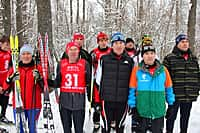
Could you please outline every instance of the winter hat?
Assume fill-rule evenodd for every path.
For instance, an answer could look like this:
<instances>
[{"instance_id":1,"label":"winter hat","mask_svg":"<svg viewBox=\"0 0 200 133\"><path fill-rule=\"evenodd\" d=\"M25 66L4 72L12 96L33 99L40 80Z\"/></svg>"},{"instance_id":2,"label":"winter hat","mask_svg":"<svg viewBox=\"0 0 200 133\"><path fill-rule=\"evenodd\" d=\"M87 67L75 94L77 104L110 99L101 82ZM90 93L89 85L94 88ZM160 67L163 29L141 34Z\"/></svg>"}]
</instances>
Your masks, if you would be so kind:
<instances>
[{"instance_id":1,"label":"winter hat","mask_svg":"<svg viewBox=\"0 0 200 133\"><path fill-rule=\"evenodd\" d=\"M188 36L185 34L180 34L176 37L175 42L176 40L176 45L178 45L178 43L182 40L186 40L184 39L188 40Z\"/></svg>"},{"instance_id":2,"label":"winter hat","mask_svg":"<svg viewBox=\"0 0 200 133\"><path fill-rule=\"evenodd\" d=\"M31 45L27 44L25 44L21 47L20 51L20 55L21 55L25 52L29 52L32 56L33 54L33 47L32 49Z\"/></svg>"},{"instance_id":3,"label":"winter hat","mask_svg":"<svg viewBox=\"0 0 200 133\"><path fill-rule=\"evenodd\" d=\"M150 51L156 52L155 49L155 47L151 44L147 44L142 46L141 55L143 58L144 53Z\"/></svg>"},{"instance_id":4,"label":"winter hat","mask_svg":"<svg viewBox=\"0 0 200 133\"><path fill-rule=\"evenodd\" d=\"M126 43L125 44L129 43L130 42L134 43L134 40L131 38L126 38Z\"/></svg>"},{"instance_id":5,"label":"winter hat","mask_svg":"<svg viewBox=\"0 0 200 133\"><path fill-rule=\"evenodd\" d=\"M111 44L112 46L114 42L117 41L121 41L125 43L125 39L124 35L120 32L117 32L113 34L111 38Z\"/></svg>"},{"instance_id":6,"label":"winter hat","mask_svg":"<svg viewBox=\"0 0 200 133\"><path fill-rule=\"evenodd\" d=\"M108 35L107 34L103 32L99 32L97 35L97 44L99 40L105 38L103 39L108 39Z\"/></svg>"},{"instance_id":7,"label":"winter hat","mask_svg":"<svg viewBox=\"0 0 200 133\"><path fill-rule=\"evenodd\" d=\"M77 47L80 52L80 48L79 45L75 42L71 41L73 42L68 42L70 43L66 44L66 53L68 53L69 49L73 46Z\"/></svg>"},{"instance_id":8,"label":"winter hat","mask_svg":"<svg viewBox=\"0 0 200 133\"><path fill-rule=\"evenodd\" d=\"M73 40L79 39L84 40L84 35L80 33L74 33L73 38Z\"/></svg>"},{"instance_id":9,"label":"winter hat","mask_svg":"<svg viewBox=\"0 0 200 133\"><path fill-rule=\"evenodd\" d=\"M151 44L152 43L152 39L151 35L147 34L144 34L142 38L142 44Z\"/></svg>"}]
</instances>

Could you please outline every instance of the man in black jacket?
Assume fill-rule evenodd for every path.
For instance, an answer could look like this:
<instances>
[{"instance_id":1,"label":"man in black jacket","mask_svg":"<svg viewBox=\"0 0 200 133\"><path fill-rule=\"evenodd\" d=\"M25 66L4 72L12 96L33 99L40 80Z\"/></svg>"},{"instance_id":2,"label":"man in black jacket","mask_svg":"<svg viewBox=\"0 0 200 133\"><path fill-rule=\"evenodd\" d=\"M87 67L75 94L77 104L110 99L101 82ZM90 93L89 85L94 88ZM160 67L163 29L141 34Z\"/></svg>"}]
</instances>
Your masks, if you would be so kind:
<instances>
[{"instance_id":1,"label":"man in black jacket","mask_svg":"<svg viewBox=\"0 0 200 133\"><path fill-rule=\"evenodd\" d=\"M112 127L110 127L112 119L116 121L116 132L119 133L123 133L124 128L124 124L123 124L128 110L127 107L127 103L129 88L129 81L132 68L134 64L132 60L125 52L125 40L123 35L119 32L113 34L111 41L112 45L112 49L111 53L103 56L101 58L98 65L96 75L96 82L99 87L100 96L101 100L103 100L102 108L102 112L101 112L104 123L102 130L102 133L109 133L111 128Z\"/></svg>"},{"instance_id":2,"label":"man in black jacket","mask_svg":"<svg viewBox=\"0 0 200 133\"><path fill-rule=\"evenodd\" d=\"M172 52L164 58L164 62L163 63L167 68L168 69L173 82L173 87L175 95L175 102L173 106L168 107L166 118L167 119L166 123L166 127L167 133L171 133L173 132L174 122L176 118L179 107L180 109L180 128L181 128L180 132L183 133L187 133L188 124L190 113L192 106L192 102L197 100L198 94L199 96L200 82L200 77L199 66L197 58L194 56L189 48L189 43L187 35L183 34L181 34L176 37L176 44Z\"/></svg>"}]
</instances>

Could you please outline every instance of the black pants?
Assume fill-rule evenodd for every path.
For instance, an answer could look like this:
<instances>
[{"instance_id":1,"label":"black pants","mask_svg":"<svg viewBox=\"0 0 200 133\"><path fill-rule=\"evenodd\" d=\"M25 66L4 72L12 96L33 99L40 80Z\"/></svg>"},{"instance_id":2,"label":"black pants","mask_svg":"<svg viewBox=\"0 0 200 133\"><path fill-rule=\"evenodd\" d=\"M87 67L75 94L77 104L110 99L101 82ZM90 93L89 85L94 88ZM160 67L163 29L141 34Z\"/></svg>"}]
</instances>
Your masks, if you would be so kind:
<instances>
[{"instance_id":1,"label":"black pants","mask_svg":"<svg viewBox=\"0 0 200 133\"><path fill-rule=\"evenodd\" d=\"M74 111L61 107L60 110L61 119L64 131L64 133L70 133L73 131L71 130L72 124L72 118L73 120L75 131L75 133L83 133L83 129L85 116L85 110L72 110Z\"/></svg>"},{"instance_id":2,"label":"black pants","mask_svg":"<svg viewBox=\"0 0 200 133\"><path fill-rule=\"evenodd\" d=\"M149 126L150 121L151 123L151 127L152 133L163 133L164 123L164 117L153 119L145 118L141 117L139 118L139 122L138 131L137 129L136 133L146 133L147 130Z\"/></svg>"},{"instance_id":3,"label":"black pants","mask_svg":"<svg viewBox=\"0 0 200 133\"><path fill-rule=\"evenodd\" d=\"M126 117L127 111L128 111L127 109L127 105L126 103L116 102L104 102L102 106L103 106L102 117L104 123L104 127L102 129L102 133L110 133L111 127L111 125L110 127L112 121L114 120L116 123L116 128L115 126L116 133L123 133L124 127L124 125L123 124Z\"/></svg>"},{"instance_id":4,"label":"black pants","mask_svg":"<svg viewBox=\"0 0 200 133\"><path fill-rule=\"evenodd\" d=\"M167 133L173 133L174 123L176 119L178 110L180 107L180 131L181 129L180 133L187 133L188 124L190 115L190 113L192 106L192 102L187 103L175 102L173 108L174 106L174 110L172 111L174 111L171 117L169 118L167 118L166 123L166 127Z\"/></svg>"},{"instance_id":5,"label":"black pants","mask_svg":"<svg viewBox=\"0 0 200 133\"><path fill-rule=\"evenodd\" d=\"M5 116L8 103L9 99L9 96L5 96L4 94L0 94L0 104L2 108L1 112L1 116Z\"/></svg>"}]
</instances>

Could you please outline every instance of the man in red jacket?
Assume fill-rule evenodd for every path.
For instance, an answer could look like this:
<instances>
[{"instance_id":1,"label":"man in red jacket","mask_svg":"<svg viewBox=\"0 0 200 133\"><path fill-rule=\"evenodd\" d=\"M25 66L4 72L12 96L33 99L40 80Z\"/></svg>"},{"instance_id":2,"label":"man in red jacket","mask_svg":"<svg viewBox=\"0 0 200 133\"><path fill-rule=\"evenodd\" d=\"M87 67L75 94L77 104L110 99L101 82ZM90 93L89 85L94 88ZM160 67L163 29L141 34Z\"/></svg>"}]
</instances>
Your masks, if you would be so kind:
<instances>
[{"instance_id":1,"label":"man in red jacket","mask_svg":"<svg viewBox=\"0 0 200 133\"><path fill-rule=\"evenodd\" d=\"M71 133L72 123L73 122L75 130L75 133L83 133L83 129L85 117L85 98L86 90L88 95L89 95L90 83L91 79L90 78L91 75L90 70L90 66L88 62L84 59L79 58L80 46L75 42L71 42L66 45L66 53L69 57L62 59L58 65L57 70L57 75L55 80L48 79L48 83L50 87L51 86L55 88L60 88L60 93L59 106L61 119L63 127L64 133Z\"/></svg>"},{"instance_id":2,"label":"man in red jacket","mask_svg":"<svg viewBox=\"0 0 200 133\"><path fill-rule=\"evenodd\" d=\"M108 47L108 35L102 32L99 32L97 36L97 41L98 47L92 50L90 54L92 57L92 63L94 70L93 74L95 75L98 63L99 59L100 61L101 56L105 55L109 53L110 53L111 49L112 48ZM93 94L92 94L93 96L92 105L94 108L93 119L94 127L94 131L97 131L100 127L100 110L99 110L101 106L101 103L98 90L96 84L94 84L93 89Z\"/></svg>"},{"instance_id":3,"label":"man in red jacket","mask_svg":"<svg viewBox=\"0 0 200 133\"><path fill-rule=\"evenodd\" d=\"M0 40L0 69L0 88L2 88L3 84L3 83L6 79L10 64L11 64L11 56L10 49L9 38L5 36L3 36ZM7 92L0 94L0 104L2 108L1 110L0 121L5 123L9 123L10 121L5 117L6 113L6 111L9 99L9 92L11 91L7 91Z\"/></svg>"},{"instance_id":4,"label":"man in red jacket","mask_svg":"<svg viewBox=\"0 0 200 133\"><path fill-rule=\"evenodd\" d=\"M13 87L13 82L18 79L20 82L20 90L25 116L29 124L29 132L31 133L35 133L36 131L36 126L38 118L40 113L41 107L41 103L42 83L42 79L40 75L41 71L41 66L36 66L32 57L33 53L33 50L31 46L26 44L20 50L20 59L18 71L17 70L14 74L13 69L14 68L9 69L8 76L6 80L3 85L3 89L0 90L0 92L8 90L12 85ZM15 99L15 93L17 92L14 92L13 97L14 118L16 118ZM21 125L23 124L20 124L20 133L24 132L22 127ZM36 84L35 82L36 79Z\"/></svg>"}]
</instances>

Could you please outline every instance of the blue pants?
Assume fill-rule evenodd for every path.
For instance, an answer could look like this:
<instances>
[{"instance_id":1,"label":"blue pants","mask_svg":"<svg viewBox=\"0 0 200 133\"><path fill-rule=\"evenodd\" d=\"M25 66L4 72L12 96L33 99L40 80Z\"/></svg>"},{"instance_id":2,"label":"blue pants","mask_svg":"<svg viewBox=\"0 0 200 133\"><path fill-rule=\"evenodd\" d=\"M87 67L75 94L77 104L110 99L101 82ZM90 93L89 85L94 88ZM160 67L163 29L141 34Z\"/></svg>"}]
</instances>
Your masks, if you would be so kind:
<instances>
[{"instance_id":1,"label":"blue pants","mask_svg":"<svg viewBox=\"0 0 200 133\"><path fill-rule=\"evenodd\" d=\"M40 113L40 109L30 109L28 110L24 110L26 120L28 120L28 123L29 133L34 133L38 132L36 130L36 126L38 118ZM24 133L22 125L21 116L20 119L20 133ZM13 109L14 117L15 123L16 121L16 109Z\"/></svg>"}]
</instances>

